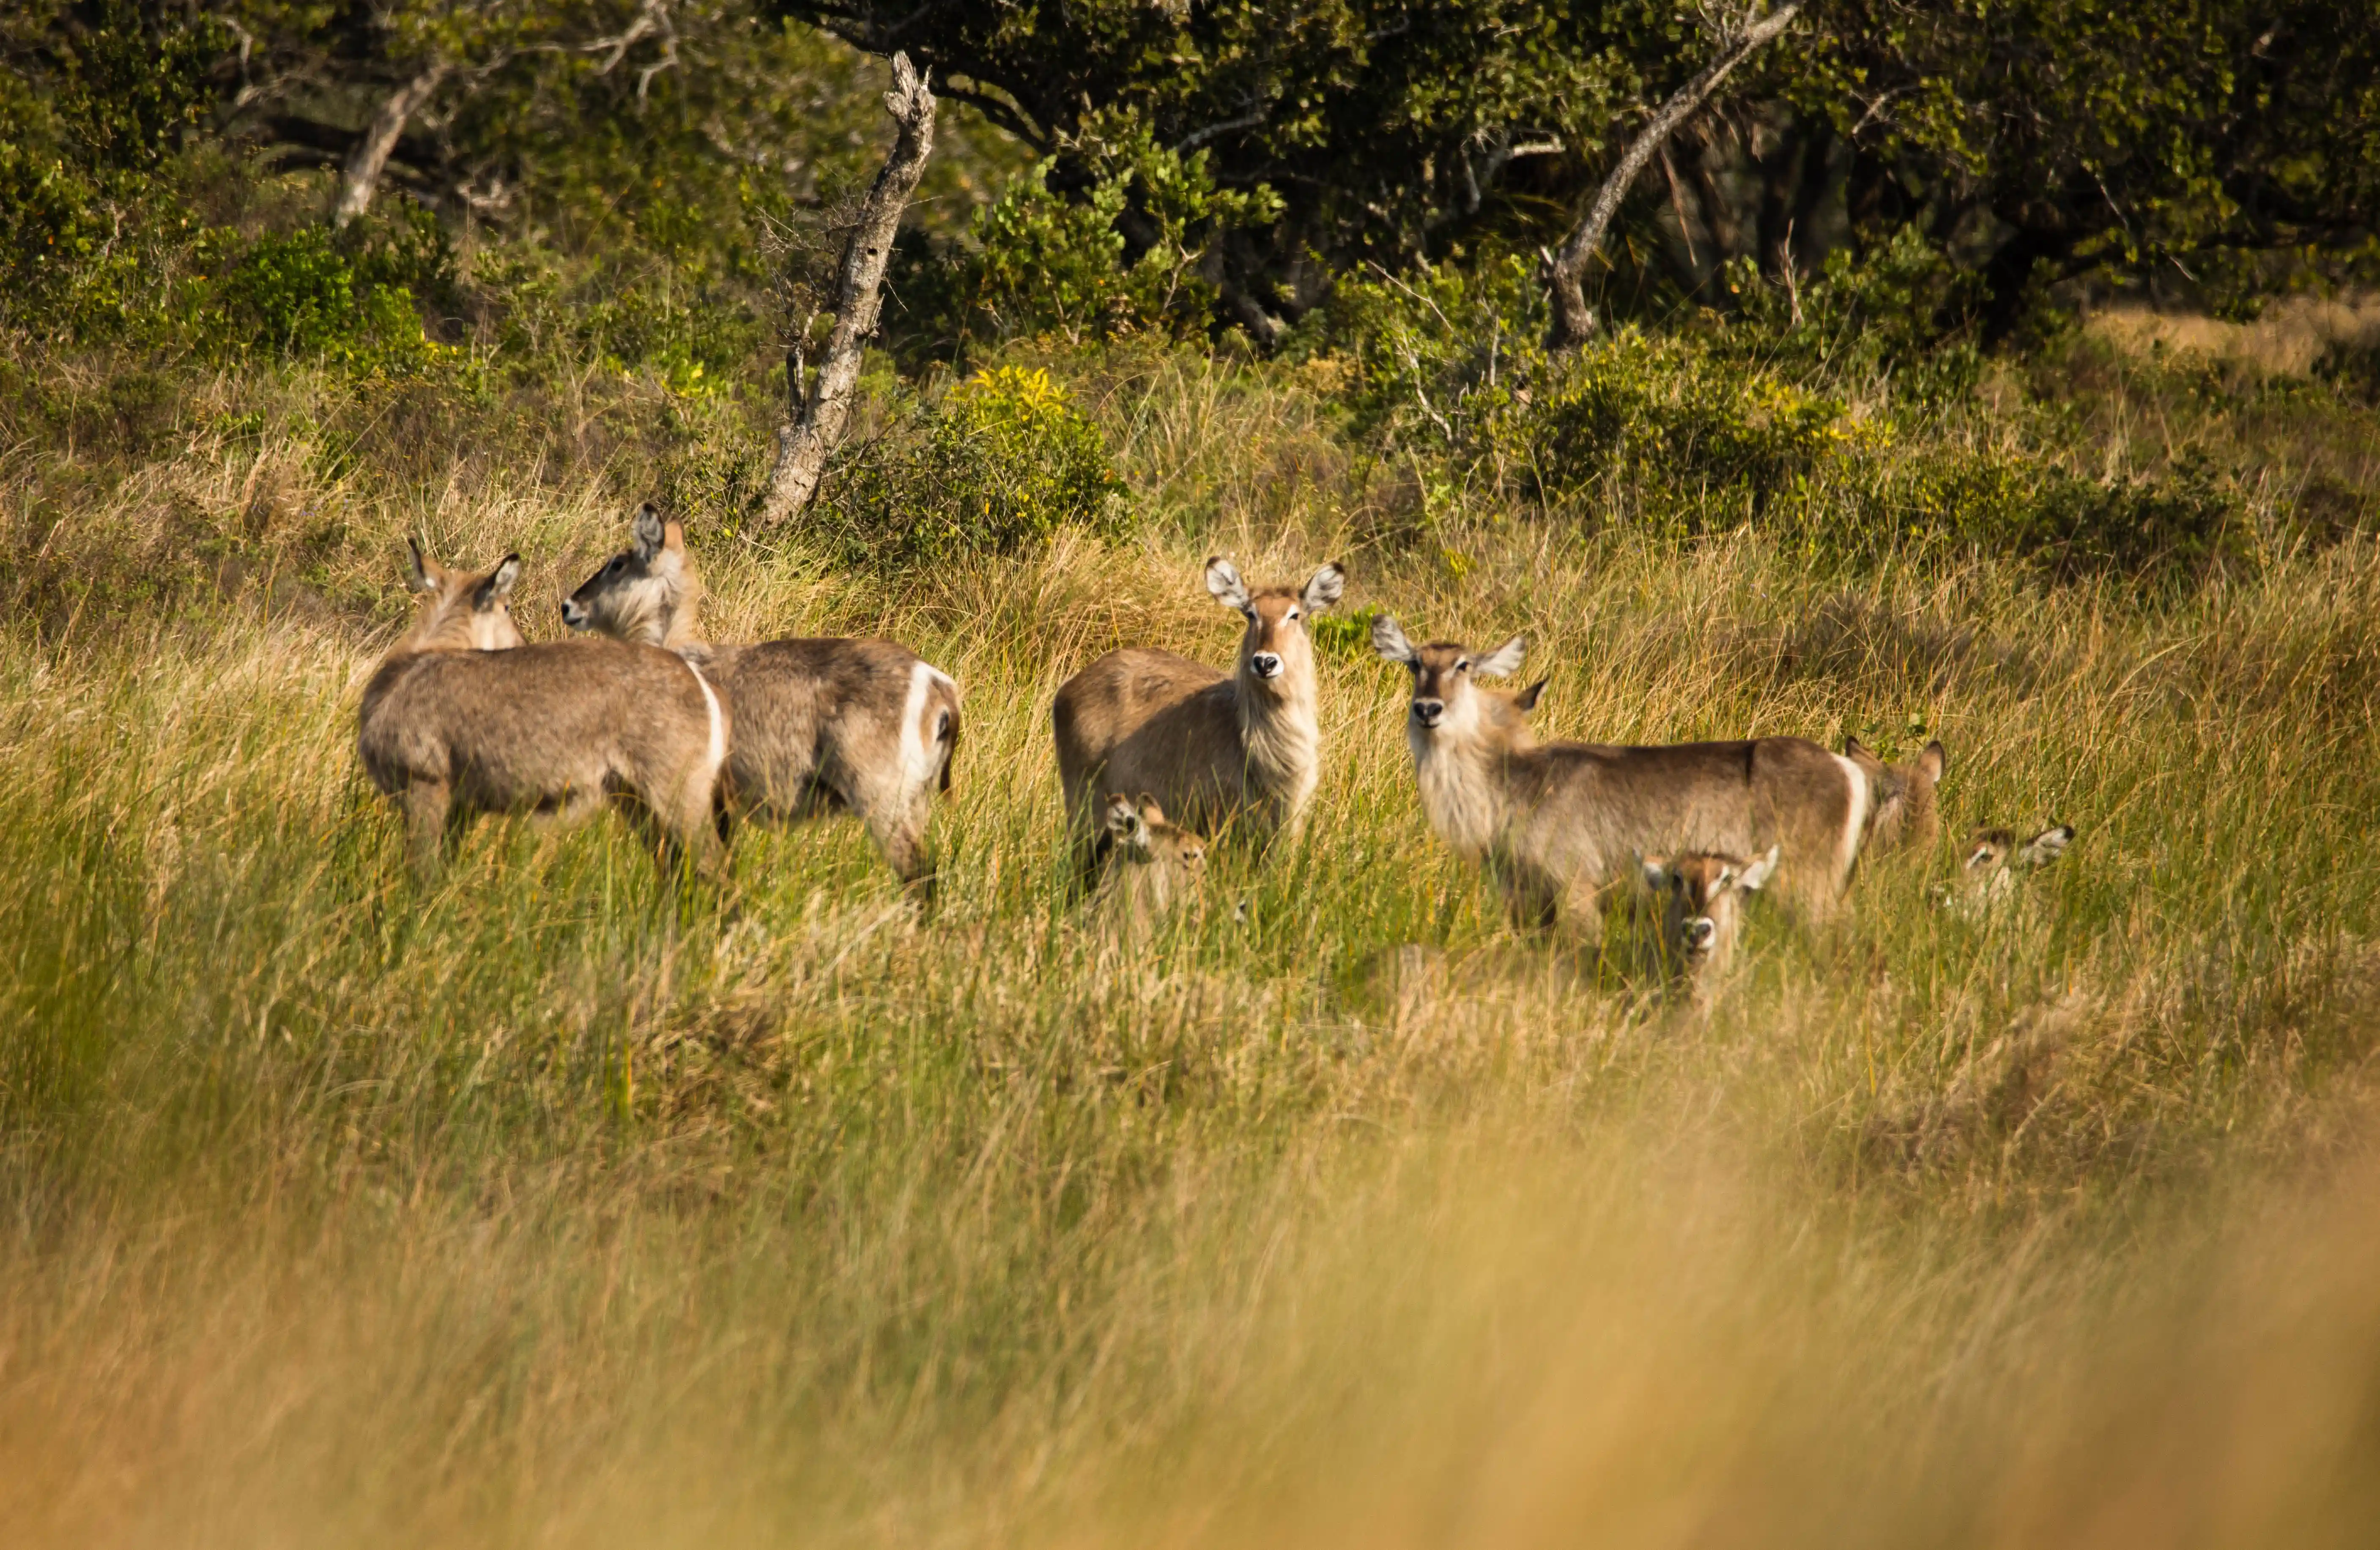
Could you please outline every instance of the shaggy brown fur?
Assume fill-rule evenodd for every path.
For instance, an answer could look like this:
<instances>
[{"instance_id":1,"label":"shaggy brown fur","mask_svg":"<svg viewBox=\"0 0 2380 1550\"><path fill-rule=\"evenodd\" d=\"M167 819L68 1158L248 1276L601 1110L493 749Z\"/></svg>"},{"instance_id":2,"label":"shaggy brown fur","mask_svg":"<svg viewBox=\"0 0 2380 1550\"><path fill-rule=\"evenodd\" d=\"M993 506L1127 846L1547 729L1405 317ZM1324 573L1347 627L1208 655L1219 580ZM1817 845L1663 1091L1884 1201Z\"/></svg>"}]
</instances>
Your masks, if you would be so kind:
<instances>
[{"instance_id":1,"label":"shaggy brown fur","mask_svg":"<svg viewBox=\"0 0 2380 1550\"><path fill-rule=\"evenodd\" d=\"M701 585L678 522L664 522L649 503L634 519L630 547L607 562L564 603L565 620L574 629L671 647L702 667L725 697L734 727L721 793L722 834L741 816L789 822L840 809L861 818L898 877L930 895L934 867L927 843L932 797L949 790L961 721L961 697L955 682L904 646L883 639L818 637L721 647L698 642L692 619Z\"/></svg>"},{"instance_id":2,"label":"shaggy brown fur","mask_svg":"<svg viewBox=\"0 0 2380 1550\"><path fill-rule=\"evenodd\" d=\"M1067 811L1087 867L1095 869L1108 843L1099 816L1114 795L1148 792L1187 829L1212 838L1228 823L1244 820L1259 839L1297 828L1318 778L1320 759L1317 677L1305 620L1341 599L1345 576L1336 563L1320 567L1301 587L1249 588L1228 560L1209 559L1206 583L1218 601L1246 620L1235 671L1231 675L1166 650L1135 648L1109 652L1075 674L1059 691L1051 710L1056 753Z\"/></svg>"},{"instance_id":3,"label":"shaggy brown fur","mask_svg":"<svg viewBox=\"0 0 2380 1550\"><path fill-rule=\"evenodd\" d=\"M719 846L709 819L714 786L727 746L727 721L718 696L689 664L665 651L612 641L523 646L505 600L521 568L515 555L486 574L454 573L425 560L414 550L408 580L424 603L417 625L391 649L365 688L358 721L358 754L375 786L405 805L413 866L425 876L437 870L449 832L478 812L530 812L569 821L617 795L635 795L674 849L710 865Z\"/></svg>"},{"instance_id":4,"label":"shaggy brown fur","mask_svg":"<svg viewBox=\"0 0 2380 1550\"><path fill-rule=\"evenodd\" d=\"M1537 743L1525 725L1543 684L1513 696L1477 684L1518 670L1526 644L1518 636L1483 656L1450 641L1415 648L1394 618L1375 621L1375 650L1412 672L1415 688L1407 725L1424 808L1433 826L1459 854L1482 863L1501 887L1517 921L1549 926L1563 910L1592 906L1646 854L1698 852L1747 856L1781 845L1783 888L1812 916L1829 914L1847 890L1867 825L1870 785L1858 765L1795 737L1655 746Z\"/></svg>"}]
</instances>

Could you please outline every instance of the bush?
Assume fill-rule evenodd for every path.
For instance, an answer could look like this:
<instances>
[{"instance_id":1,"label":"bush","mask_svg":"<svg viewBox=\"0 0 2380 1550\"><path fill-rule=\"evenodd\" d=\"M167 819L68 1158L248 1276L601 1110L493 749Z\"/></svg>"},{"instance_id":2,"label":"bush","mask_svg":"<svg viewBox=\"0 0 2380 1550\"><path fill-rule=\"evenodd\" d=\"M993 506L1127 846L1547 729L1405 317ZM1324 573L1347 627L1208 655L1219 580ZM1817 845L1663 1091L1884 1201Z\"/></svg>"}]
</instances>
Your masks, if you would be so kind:
<instances>
[{"instance_id":1,"label":"bush","mask_svg":"<svg viewBox=\"0 0 2380 1550\"><path fill-rule=\"evenodd\" d=\"M1085 526L1113 536L1126 526L1123 490L1096 426L1070 405L1044 370L1002 367L987 370L952 389L940 405L918 411L896 433L862 445L839 460L810 518L817 534L848 563L882 565L974 554L1009 554L1040 544L1062 526Z\"/></svg>"},{"instance_id":2,"label":"bush","mask_svg":"<svg viewBox=\"0 0 2380 1550\"><path fill-rule=\"evenodd\" d=\"M1262 225L1279 217L1280 200L1268 187L1235 192L1216 188L1203 150L1185 156L1159 143L1148 127L1129 114L1095 114L1062 154L1034 164L997 200L978 212L965 237L949 249L910 260L917 271L894 289L907 295L904 328L941 342L1060 335L1076 343L1155 330L1179 335L1206 332L1215 315L1216 291L1199 271L1208 246L1222 229ZM1050 187L1052 176L1077 187L1073 193Z\"/></svg>"}]
</instances>

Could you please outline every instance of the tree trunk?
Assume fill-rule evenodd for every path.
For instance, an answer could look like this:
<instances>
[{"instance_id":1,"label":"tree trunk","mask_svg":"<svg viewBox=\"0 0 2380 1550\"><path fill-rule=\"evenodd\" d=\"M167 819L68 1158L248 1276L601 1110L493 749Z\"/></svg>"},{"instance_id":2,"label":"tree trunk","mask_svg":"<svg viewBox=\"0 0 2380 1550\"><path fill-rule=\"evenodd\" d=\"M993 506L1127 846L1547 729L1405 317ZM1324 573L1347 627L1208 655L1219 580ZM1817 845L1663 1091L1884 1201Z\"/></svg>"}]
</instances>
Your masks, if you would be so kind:
<instances>
[{"instance_id":1,"label":"tree trunk","mask_svg":"<svg viewBox=\"0 0 2380 1550\"><path fill-rule=\"evenodd\" d=\"M835 323L813 383L805 395L795 382L795 413L779 430L777 454L759 517L763 527L780 525L805 508L814 494L825 464L845 428L867 340L874 333L880 315L881 285L900 217L931 151L936 103L930 91L903 53L892 59L896 88L884 100L900 128L893 146L865 200L844 257Z\"/></svg>"},{"instance_id":2,"label":"tree trunk","mask_svg":"<svg viewBox=\"0 0 2380 1550\"><path fill-rule=\"evenodd\" d=\"M409 119L430 97L449 71L446 63L433 59L417 75L398 88L384 102L343 165L340 193L333 215L334 224L342 228L368 209L386 164Z\"/></svg>"},{"instance_id":3,"label":"tree trunk","mask_svg":"<svg viewBox=\"0 0 2380 1550\"><path fill-rule=\"evenodd\" d=\"M1576 347L1595 332L1595 318L1584 297L1583 282L1586 267L1597 254L1622 200L1637 177L1668 139L1742 60L1783 32L1803 9L1807 0L1787 0L1767 16L1725 42L1713 60L1668 100L1632 142L1597 193L1585 218L1571 234L1555 258L1548 281L1553 317L1549 345L1558 351Z\"/></svg>"}]
</instances>

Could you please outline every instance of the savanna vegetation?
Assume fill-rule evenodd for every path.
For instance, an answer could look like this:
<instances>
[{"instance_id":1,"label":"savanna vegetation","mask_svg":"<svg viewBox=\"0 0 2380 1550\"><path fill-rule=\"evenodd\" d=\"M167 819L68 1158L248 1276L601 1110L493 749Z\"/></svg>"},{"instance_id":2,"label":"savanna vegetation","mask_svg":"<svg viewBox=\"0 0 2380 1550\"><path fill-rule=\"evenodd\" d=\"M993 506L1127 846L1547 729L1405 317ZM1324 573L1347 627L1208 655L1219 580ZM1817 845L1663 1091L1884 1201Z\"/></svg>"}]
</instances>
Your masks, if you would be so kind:
<instances>
[{"instance_id":1,"label":"savanna vegetation","mask_svg":"<svg viewBox=\"0 0 2380 1550\"><path fill-rule=\"evenodd\" d=\"M0 1536L9 1544L2350 1544L2378 1512L2380 898L2367 836L2380 796L2380 309L2373 308L2380 25L2353 7L1815 6L1744 60L1628 182L1586 273L1593 331L1565 331L1548 272L1634 135L1756 17L1622 6L1149 4L850 8L716 0L366 7L40 1L0 21ZM479 823L426 882L354 747L362 684L405 625L404 539L459 565L524 557L515 614L534 640L650 498L686 525L714 640L880 633L954 675L966 709L928 913L847 820L740 832L728 883L671 878L629 824ZM1815 926L1755 898L1733 973L1696 1003L1575 926L1524 934L1423 819L1404 737L1408 679L1369 646L1379 615L1479 646L1524 633L1543 736L1649 743L1773 733L1949 753L1939 845L1864 865L1842 918ZM1211 852L1206 907L1120 935L1071 893L1047 715L1061 682L1126 643L1227 662L1241 628L1199 582L1210 553L1267 582L1342 562L1349 597L1316 621L1325 773L1296 839ZM887 146L892 52L929 69L941 111L844 432L813 501L761 517L786 398L829 348L844 236ZM1971 825L2079 831L1998 911L1940 907Z\"/></svg>"}]
</instances>

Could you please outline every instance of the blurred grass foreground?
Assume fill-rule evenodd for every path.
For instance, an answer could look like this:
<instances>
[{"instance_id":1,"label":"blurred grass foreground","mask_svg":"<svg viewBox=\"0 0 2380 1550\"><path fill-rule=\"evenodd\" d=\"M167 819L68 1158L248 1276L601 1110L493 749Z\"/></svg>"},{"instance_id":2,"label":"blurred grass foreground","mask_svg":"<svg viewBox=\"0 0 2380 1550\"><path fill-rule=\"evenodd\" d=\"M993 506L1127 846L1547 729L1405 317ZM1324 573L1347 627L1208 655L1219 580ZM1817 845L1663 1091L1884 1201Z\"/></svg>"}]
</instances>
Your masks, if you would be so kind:
<instances>
[{"instance_id":1,"label":"blurred grass foreground","mask_svg":"<svg viewBox=\"0 0 2380 1550\"><path fill-rule=\"evenodd\" d=\"M1840 6L1766 54L1630 196L1596 276L1604 332L1552 357L1536 266L1656 94L1702 67L1703 34L1662 17L1428 27L1365 0L1293 29L1209 6L928 7L939 46L1089 74L1066 124L950 97L846 439L798 522L756 525L791 357L818 349L848 201L880 157L882 63L793 21L820 6L188 7L44 0L0 20L0 1546L1722 1546L2368 1545L2380 1520L2380 437L2368 99L2285 64L2367 59L2380 30L2341 10L2233 21L2260 127L2173 170L2228 31L1942 7L1929 30ZM516 613L536 640L649 497L686 523L712 640L884 634L953 674L967 708L925 918L851 822L741 832L726 888L670 887L627 825L480 822L424 885L353 749L361 685L405 624L404 539L460 566L525 557ZM1696 1006L1570 934L1527 938L1423 820L1403 732L1409 682L1367 646L1381 612L1422 639L1526 640L1545 737L1649 743L1774 733L1949 755L1939 845L1864 865L1845 914L1815 927L1754 900L1735 972ZM1208 906L1135 939L1068 898L1048 711L1067 676L1123 644L1228 663L1241 627L1199 580L1213 553L1261 586L1344 563L1347 601L1317 622L1324 772L1304 834L1261 858L1219 845ZM1939 906L1973 825L2079 831L2000 911ZM326 221L346 149L395 81L435 88L355 220ZM2131 107L1990 95L2013 26L2022 58ZM1978 212L2019 184L2074 206L2064 249ZM1286 71L1279 120L1247 119L1236 60ZM2246 232L2252 183L2327 223ZM1481 127L1494 86L1574 117ZM1313 77L1302 38L1379 42ZM2057 181L2070 140L2103 180Z\"/></svg>"}]
</instances>

